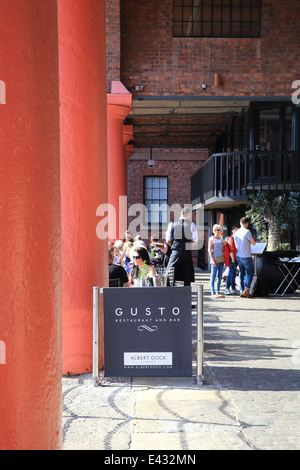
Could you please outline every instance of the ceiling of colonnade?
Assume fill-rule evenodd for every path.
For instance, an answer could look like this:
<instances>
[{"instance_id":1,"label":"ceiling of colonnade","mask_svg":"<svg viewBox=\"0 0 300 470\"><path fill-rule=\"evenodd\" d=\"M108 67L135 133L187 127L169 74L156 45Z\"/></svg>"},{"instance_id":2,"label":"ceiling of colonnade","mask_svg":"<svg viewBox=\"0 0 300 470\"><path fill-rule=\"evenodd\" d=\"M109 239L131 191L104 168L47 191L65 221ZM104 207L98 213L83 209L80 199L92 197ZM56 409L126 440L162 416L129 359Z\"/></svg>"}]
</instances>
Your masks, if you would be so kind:
<instances>
[{"instance_id":1,"label":"ceiling of colonnade","mask_svg":"<svg viewBox=\"0 0 300 470\"><path fill-rule=\"evenodd\" d=\"M233 117L239 115L243 110L248 109L249 103L246 99L232 97L224 98L209 97L205 98L198 97L146 96L133 95L133 110L126 120L126 124L133 124L133 142L136 147L208 148L214 151L217 138L226 130L230 133Z\"/></svg>"}]
</instances>

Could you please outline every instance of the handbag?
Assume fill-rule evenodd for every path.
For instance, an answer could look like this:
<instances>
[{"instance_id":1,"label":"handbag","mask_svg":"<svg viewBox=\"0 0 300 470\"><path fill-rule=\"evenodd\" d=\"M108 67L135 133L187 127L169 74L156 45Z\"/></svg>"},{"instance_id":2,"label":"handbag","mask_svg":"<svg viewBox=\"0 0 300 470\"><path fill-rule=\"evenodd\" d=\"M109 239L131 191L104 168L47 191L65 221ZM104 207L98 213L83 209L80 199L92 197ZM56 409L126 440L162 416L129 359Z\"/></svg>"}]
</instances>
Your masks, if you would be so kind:
<instances>
[{"instance_id":1,"label":"handbag","mask_svg":"<svg viewBox=\"0 0 300 470\"><path fill-rule=\"evenodd\" d=\"M224 256L220 256L222 257L216 257L216 262L219 263L223 263L225 260Z\"/></svg>"}]
</instances>

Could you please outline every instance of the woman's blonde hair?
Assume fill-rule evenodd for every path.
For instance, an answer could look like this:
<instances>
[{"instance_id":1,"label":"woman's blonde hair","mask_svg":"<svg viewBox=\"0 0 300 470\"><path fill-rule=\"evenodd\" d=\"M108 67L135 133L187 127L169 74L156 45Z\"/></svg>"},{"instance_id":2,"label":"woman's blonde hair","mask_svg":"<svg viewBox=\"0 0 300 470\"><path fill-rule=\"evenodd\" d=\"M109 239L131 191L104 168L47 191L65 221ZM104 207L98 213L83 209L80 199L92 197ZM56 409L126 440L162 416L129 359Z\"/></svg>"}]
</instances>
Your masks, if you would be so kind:
<instances>
[{"instance_id":1,"label":"woman's blonde hair","mask_svg":"<svg viewBox=\"0 0 300 470\"><path fill-rule=\"evenodd\" d=\"M122 249L123 245L123 241L121 240L117 240L114 244L115 247L120 251Z\"/></svg>"},{"instance_id":2,"label":"woman's blonde hair","mask_svg":"<svg viewBox=\"0 0 300 470\"><path fill-rule=\"evenodd\" d=\"M218 229L222 230L220 231L223 232L222 226L218 224L215 224L213 227L212 233L213 232L215 235L215 230Z\"/></svg>"},{"instance_id":3,"label":"woman's blonde hair","mask_svg":"<svg viewBox=\"0 0 300 470\"><path fill-rule=\"evenodd\" d=\"M133 243L130 241L124 243L124 251L129 258L132 259L132 257Z\"/></svg>"}]
</instances>

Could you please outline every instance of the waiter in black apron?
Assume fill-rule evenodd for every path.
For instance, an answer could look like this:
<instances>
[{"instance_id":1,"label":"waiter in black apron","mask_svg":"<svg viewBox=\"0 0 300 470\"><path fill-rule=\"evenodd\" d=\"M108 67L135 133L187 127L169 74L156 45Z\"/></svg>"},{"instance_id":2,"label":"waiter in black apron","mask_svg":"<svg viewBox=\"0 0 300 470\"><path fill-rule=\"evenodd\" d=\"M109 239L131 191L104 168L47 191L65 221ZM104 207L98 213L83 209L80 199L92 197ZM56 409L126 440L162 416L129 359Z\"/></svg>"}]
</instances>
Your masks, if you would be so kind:
<instances>
[{"instance_id":1,"label":"waiter in black apron","mask_svg":"<svg viewBox=\"0 0 300 470\"><path fill-rule=\"evenodd\" d=\"M167 268L168 267L175 267L175 280L184 281L184 286L190 286L192 281L194 283L194 270L191 251L191 244L198 242L198 236L196 226L191 220L192 213L190 207L186 207L181 210L181 215L180 219L169 224L166 234L166 241L171 247L171 252Z\"/></svg>"}]
</instances>

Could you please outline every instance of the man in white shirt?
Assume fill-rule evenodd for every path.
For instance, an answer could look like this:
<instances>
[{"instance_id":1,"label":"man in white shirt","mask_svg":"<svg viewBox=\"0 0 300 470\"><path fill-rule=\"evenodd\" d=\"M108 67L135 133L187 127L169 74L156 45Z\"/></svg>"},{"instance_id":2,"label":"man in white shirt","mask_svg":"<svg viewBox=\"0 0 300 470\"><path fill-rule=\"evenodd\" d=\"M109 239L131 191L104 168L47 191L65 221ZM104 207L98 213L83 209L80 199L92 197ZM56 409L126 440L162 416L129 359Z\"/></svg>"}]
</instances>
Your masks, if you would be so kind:
<instances>
[{"instance_id":1,"label":"man in white shirt","mask_svg":"<svg viewBox=\"0 0 300 470\"><path fill-rule=\"evenodd\" d=\"M166 241L171 247L171 252L168 264L168 267L175 267L175 280L179 280L184 281L184 286L190 286L191 282L194 282L194 270L191 252L191 247L197 243L198 239L198 233L195 225L191 220L191 210L186 207L181 210L181 216L179 220L170 223L166 232Z\"/></svg>"},{"instance_id":2,"label":"man in white shirt","mask_svg":"<svg viewBox=\"0 0 300 470\"><path fill-rule=\"evenodd\" d=\"M250 219L243 217L240 221L241 228L235 232L234 237L235 242L237 250L236 257L238 263L239 269L240 295L243 297L251 298L250 289L251 282L253 278L254 272L254 266L251 254L251 245L255 245L256 243L248 227ZM243 281L246 273L246 278L245 282Z\"/></svg>"}]
</instances>

